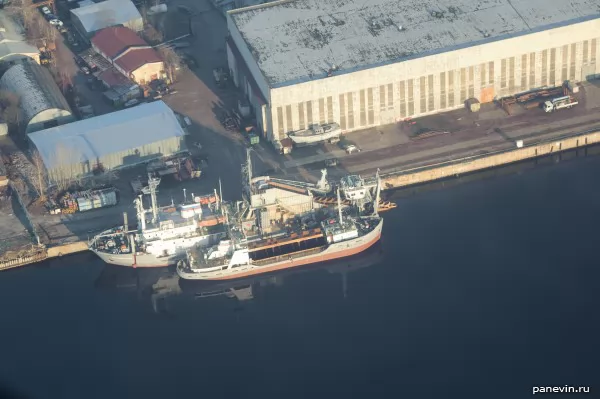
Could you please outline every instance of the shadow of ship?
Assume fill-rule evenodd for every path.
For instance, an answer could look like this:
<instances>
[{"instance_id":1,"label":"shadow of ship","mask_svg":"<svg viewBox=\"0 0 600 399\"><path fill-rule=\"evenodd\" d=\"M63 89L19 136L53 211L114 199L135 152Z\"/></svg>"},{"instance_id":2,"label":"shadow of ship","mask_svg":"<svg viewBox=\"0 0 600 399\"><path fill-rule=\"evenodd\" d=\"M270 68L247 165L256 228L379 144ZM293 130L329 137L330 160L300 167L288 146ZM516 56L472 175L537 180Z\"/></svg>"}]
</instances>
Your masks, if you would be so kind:
<instances>
[{"instance_id":1,"label":"shadow of ship","mask_svg":"<svg viewBox=\"0 0 600 399\"><path fill-rule=\"evenodd\" d=\"M382 262L384 258L383 243L379 242L364 252L355 256L316 264L291 270L270 273L250 278L231 280L223 282L181 280L176 273L174 267L153 269L147 268L124 268L120 266L106 265L95 282L95 288L109 292L136 292L140 298L148 298L154 301L173 295L182 295L195 298L201 298L221 295L235 297L239 300L248 300L253 298L252 287L256 285L281 285L286 278L294 275L325 270L334 274L341 274L344 282L344 294L346 275L354 271L374 266Z\"/></svg>"}]
</instances>

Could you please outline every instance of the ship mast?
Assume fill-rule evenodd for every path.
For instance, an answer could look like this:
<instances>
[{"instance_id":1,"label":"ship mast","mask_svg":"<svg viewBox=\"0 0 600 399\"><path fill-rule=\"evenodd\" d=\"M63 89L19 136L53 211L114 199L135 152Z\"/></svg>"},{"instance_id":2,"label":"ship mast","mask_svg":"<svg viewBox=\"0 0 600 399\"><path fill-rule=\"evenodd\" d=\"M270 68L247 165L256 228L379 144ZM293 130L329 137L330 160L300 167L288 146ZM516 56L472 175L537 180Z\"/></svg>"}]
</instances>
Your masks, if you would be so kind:
<instances>
[{"instance_id":1,"label":"ship mast","mask_svg":"<svg viewBox=\"0 0 600 399\"><path fill-rule=\"evenodd\" d=\"M380 199L380 190L381 182L379 173L379 169L377 169L376 178L377 182L376 189L376 195L375 200L373 205L374 215L378 215L378 210Z\"/></svg>"},{"instance_id":2,"label":"ship mast","mask_svg":"<svg viewBox=\"0 0 600 399\"><path fill-rule=\"evenodd\" d=\"M222 192L222 185L220 177L219 179L219 210L223 209L222 208L223 195Z\"/></svg>"},{"instance_id":3,"label":"ship mast","mask_svg":"<svg viewBox=\"0 0 600 399\"><path fill-rule=\"evenodd\" d=\"M340 191L338 187L337 194L337 201L339 216L339 223L342 224L342 209L341 204Z\"/></svg>"},{"instance_id":4,"label":"ship mast","mask_svg":"<svg viewBox=\"0 0 600 399\"><path fill-rule=\"evenodd\" d=\"M135 203L137 212L137 217L139 222L141 226L141 231L144 231L146 227L145 211L143 207L142 196L143 195L139 195L138 198L135 199Z\"/></svg>"},{"instance_id":5,"label":"ship mast","mask_svg":"<svg viewBox=\"0 0 600 399\"><path fill-rule=\"evenodd\" d=\"M160 179L158 179L150 175L149 174L149 179L148 183L151 197L152 215L152 222L153 224L157 222L158 216L158 211L156 193L156 189L160 183Z\"/></svg>"}]
</instances>

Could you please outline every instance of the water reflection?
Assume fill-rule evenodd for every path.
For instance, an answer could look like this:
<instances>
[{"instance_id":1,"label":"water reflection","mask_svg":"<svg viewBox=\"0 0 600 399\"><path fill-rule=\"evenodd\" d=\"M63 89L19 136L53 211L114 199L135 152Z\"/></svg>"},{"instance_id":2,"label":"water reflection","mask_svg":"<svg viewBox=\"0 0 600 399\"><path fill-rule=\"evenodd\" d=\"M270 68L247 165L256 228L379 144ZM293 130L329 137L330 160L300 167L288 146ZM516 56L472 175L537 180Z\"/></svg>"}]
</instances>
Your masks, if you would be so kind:
<instances>
[{"instance_id":1,"label":"water reflection","mask_svg":"<svg viewBox=\"0 0 600 399\"><path fill-rule=\"evenodd\" d=\"M352 257L309 266L293 270L287 270L256 277L222 282L193 281L180 279L174 268L160 268L154 269L146 268L134 269L106 264L95 282L95 288L109 292L127 292L134 293L140 299L150 301L157 313L162 313L166 306L166 300L172 296L181 296L195 300L219 296L227 297L237 301L248 301L254 299L255 295L259 295L263 287L274 286L281 287L288 280L299 274L326 272L340 275L340 285L331 289L340 290L340 295L347 296L348 292L347 285L348 275L355 271L377 265L384 260L383 244L380 242L361 254Z\"/></svg>"}]
</instances>

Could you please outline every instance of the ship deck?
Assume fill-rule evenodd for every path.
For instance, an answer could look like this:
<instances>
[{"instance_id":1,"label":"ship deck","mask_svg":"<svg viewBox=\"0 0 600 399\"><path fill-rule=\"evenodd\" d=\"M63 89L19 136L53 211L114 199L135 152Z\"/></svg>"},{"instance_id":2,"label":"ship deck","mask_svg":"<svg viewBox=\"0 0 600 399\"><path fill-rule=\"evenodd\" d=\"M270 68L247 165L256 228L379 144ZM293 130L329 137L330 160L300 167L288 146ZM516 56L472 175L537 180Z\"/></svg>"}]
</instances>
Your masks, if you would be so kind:
<instances>
[{"instance_id":1,"label":"ship deck","mask_svg":"<svg viewBox=\"0 0 600 399\"><path fill-rule=\"evenodd\" d=\"M293 232L282 237L268 239L250 243L248 246L248 252L250 253L258 251L270 249L290 244L299 243L316 238L323 238L323 232L321 228L316 228L314 229L306 230L299 232Z\"/></svg>"}]
</instances>

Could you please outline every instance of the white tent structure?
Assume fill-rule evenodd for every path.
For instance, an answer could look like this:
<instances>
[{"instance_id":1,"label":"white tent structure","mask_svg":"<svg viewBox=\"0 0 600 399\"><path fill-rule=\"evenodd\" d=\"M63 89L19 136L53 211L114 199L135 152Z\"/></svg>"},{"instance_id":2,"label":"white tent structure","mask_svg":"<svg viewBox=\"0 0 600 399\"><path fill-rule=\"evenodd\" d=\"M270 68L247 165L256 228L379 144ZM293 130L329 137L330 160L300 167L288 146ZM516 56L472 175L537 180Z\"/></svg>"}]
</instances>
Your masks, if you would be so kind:
<instances>
[{"instance_id":1,"label":"white tent structure","mask_svg":"<svg viewBox=\"0 0 600 399\"><path fill-rule=\"evenodd\" d=\"M49 178L53 182L67 181L91 175L97 170L108 170L128 167L178 153L186 150L185 134L178 119L171 109L161 100L131 108L87 119L29 134L29 138L39 152L47 169Z\"/></svg>"},{"instance_id":2,"label":"white tent structure","mask_svg":"<svg viewBox=\"0 0 600 399\"><path fill-rule=\"evenodd\" d=\"M71 20L73 24L85 38L90 38L98 31L105 28L113 26L122 25L136 32L140 32L144 29L144 25L142 17L133 3L129 0L107 0L101 2L71 10Z\"/></svg>"}]
</instances>

